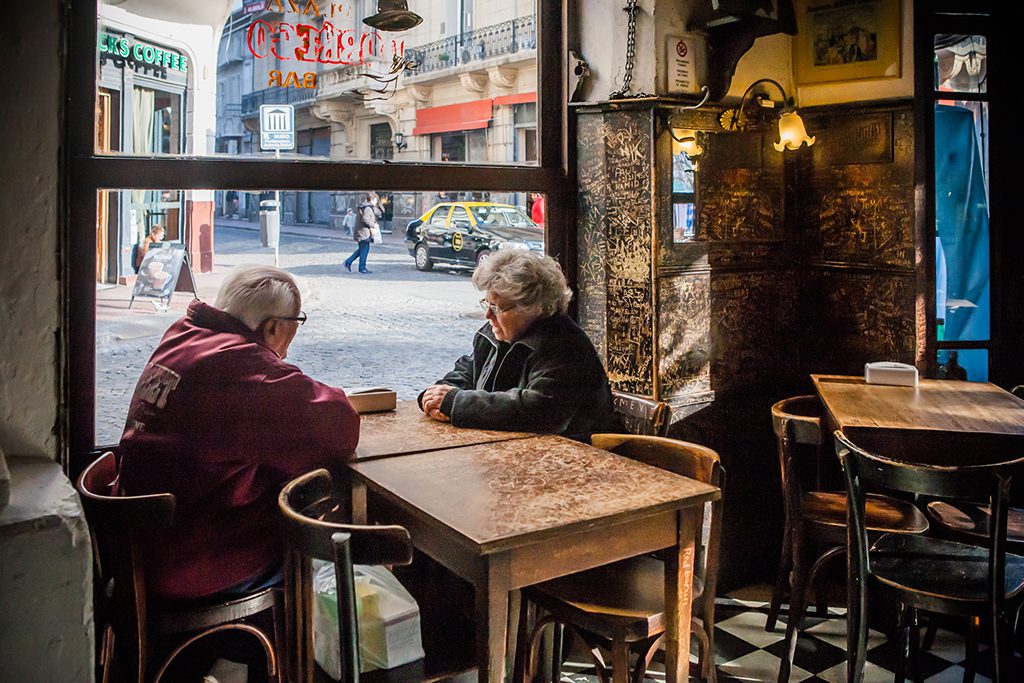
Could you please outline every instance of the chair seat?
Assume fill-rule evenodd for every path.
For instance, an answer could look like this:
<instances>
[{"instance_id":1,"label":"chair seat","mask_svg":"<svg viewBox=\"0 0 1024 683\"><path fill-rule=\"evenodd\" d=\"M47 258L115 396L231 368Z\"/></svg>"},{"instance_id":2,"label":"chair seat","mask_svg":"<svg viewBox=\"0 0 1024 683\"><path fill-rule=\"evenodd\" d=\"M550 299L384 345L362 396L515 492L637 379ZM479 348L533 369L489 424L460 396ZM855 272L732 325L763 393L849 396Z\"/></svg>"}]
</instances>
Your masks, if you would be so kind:
<instances>
[{"instance_id":1,"label":"chair seat","mask_svg":"<svg viewBox=\"0 0 1024 683\"><path fill-rule=\"evenodd\" d=\"M643 555L539 584L528 589L531 599L553 614L566 616L562 620L607 639L621 638L627 642L635 642L663 632L665 628L664 611L664 563L651 555ZM695 576L694 597L701 595L702 586Z\"/></svg>"},{"instance_id":2,"label":"chair seat","mask_svg":"<svg viewBox=\"0 0 1024 683\"><path fill-rule=\"evenodd\" d=\"M935 501L928 504L927 509L928 516L937 524L957 533L984 539L989 538L990 507L965 504L953 504L942 501ZM1024 509L1011 507L1008 511L1007 532L1007 542L1014 544L1024 544Z\"/></svg>"},{"instance_id":3,"label":"chair seat","mask_svg":"<svg viewBox=\"0 0 1024 683\"><path fill-rule=\"evenodd\" d=\"M941 595L945 601L960 601L966 609L969 605L982 606L988 604L988 549L976 546L923 536L900 534L887 534L874 543L870 551L872 575L883 585L904 594L904 598L915 606L929 608L928 596ZM1005 592L1008 599L1016 597L1024 586L1024 556L1006 554Z\"/></svg>"},{"instance_id":4,"label":"chair seat","mask_svg":"<svg viewBox=\"0 0 1024 683\"><path fill-rule=\"evenodd\" d=\"M914 504L893 497L868 493L865 505L866 525L869 532L881 533L920 534L929 529L929 523L924 514ZM845 493L833 492L806 492L803 496L803 518L806 523L842 532L843 536L840 540L845 542L847 515L847 497Z\"/></svg>"},{"instance_id":5,"label":"chair seat","mask_svg":"<svg viewBox=\"0 0 1024 683\"><path fill-rule=\"evenodd\" d=\"M267 588L258 592L228 600L221 596L205 600L175 601L162 601L150 600L149 605L149 623L156 632L165 634L184 633L200 630L250 617L273 608L281 589Z\"/></svg>"}]
</instances>

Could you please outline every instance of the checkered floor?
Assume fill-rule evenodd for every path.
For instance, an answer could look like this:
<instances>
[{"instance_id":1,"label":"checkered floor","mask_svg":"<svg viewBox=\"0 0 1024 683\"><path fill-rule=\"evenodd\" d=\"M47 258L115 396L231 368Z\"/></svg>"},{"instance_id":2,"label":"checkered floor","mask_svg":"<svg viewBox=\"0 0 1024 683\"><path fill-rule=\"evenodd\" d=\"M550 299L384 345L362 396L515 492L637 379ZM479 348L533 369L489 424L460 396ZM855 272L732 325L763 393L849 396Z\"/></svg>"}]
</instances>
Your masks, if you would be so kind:
<instances>
[{"instance_id":1,"label":"checkered floor","mask_svg":"<svg viewBox=\"0 0 1024 683\"><path fill-rule=\"evenodd\" d=\"M767 605L763 602L720 598L716 604L716 659L719 683L776 681L781 656L784 652L785 617L781 618L775 632L765 632ZM808 615L798 641L798 647L791 678L791 683L846 682L845 646L846 642L845 609L830 608L827 620ZM920 654L918 663L925 683L958 683L962 682L965 645L962 635L939 629L933 648ZM890 683L893 679L892 669L898 660L898 645L872 629L869 633L864 683ZM580 654L574 653L563 669L563 680L575 683L594 683L593 668L583 663ZM992 660L983 644L979 654L977 683L990 683ZM656 661L648 675L654 681L665 680Z\"/></svg>"}]
</instances>

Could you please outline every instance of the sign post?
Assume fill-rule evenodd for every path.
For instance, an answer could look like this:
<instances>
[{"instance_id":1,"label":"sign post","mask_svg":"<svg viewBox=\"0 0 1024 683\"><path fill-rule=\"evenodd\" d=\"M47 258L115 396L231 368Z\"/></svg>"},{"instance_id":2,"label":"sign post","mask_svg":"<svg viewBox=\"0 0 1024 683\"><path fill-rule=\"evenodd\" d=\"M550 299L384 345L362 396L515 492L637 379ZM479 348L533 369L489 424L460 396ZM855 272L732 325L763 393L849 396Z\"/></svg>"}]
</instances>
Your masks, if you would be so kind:
<instances>
[{"instance_id":1,"label":"sign post","mask_svg":"<svg viewBox=\"0 0 1024 683\"><path fill-rule=\"evenodd\" d=\"M285 104L279 105L260 105L260 139L261 149L265 151L274 150L276 159L280 157L280 149L290 150L295 148L294 106ZM275 266L279 266L279 240L275 239L273 244L275 251ZM280 201L279 192L275 189L274 193L277 210L280 213Z\"/></svg>"}]
</instances>

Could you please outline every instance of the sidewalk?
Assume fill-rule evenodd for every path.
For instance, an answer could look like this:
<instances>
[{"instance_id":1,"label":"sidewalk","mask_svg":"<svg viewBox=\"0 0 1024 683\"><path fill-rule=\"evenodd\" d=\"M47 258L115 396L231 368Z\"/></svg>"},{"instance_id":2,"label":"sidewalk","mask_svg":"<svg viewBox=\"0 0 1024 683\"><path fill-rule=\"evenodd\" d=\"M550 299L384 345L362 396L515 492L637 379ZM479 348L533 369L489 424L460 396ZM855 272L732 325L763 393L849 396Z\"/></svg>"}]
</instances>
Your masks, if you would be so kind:
<instances>
[{"instance_id":1,"label":"sidewalk","mask_svg":"<svg viewBox=\"0 0 1024 683\"><path fill-rule=\"evenodd\" d=\"M342 241L353 241L343 230L335 230L319 224L282 224L280 228L281 234ZM259 221L252 222L244 219L235 219L219 217L215 219L215 228L220 227L233 228L259 232ZM404 236L404 230L397 230L392 233L383 233L383 244L373 246L377 248L398 247L405 249Z\"/></svg>"}]
</instances>

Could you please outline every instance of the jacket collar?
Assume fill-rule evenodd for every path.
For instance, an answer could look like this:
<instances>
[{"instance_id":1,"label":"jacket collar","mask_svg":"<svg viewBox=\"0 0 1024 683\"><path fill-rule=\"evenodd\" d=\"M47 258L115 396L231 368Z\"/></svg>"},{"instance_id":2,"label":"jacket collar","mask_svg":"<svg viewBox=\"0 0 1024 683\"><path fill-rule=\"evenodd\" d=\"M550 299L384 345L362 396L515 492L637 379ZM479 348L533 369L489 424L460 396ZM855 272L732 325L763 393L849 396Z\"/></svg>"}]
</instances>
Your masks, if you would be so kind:
<instances>
[{"instance_id":1,"label":"jacket collar","mask_svg":"<svg viewBox=\"0 0 1024 683\"><path fill-rule=\"evenodd\" d=\"M236 334L251 342L266 346L266 341L261 334L248 328L242 321L229 314L197 299L190 303L187 310L186 319L194 326L218 332Z\"/></svg>"},{"instance_id":2,"label":"jacket collar","mask_svg":"<svg viewBox=\"0 0 1024 683\"><path fill-rule=\"evenodd\" d=\"M524 346L535 352L550 335L550 330L557 324L557 320L564 316L557 314L537 319L517 341L510 343L510 349L519 346ZM487 322L476 332L486 339L497 349L502 342L495 338L489 322Z\"/></svg>"}]
</instances>

